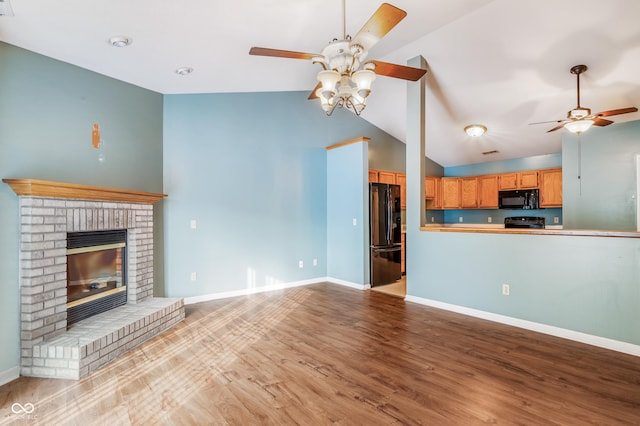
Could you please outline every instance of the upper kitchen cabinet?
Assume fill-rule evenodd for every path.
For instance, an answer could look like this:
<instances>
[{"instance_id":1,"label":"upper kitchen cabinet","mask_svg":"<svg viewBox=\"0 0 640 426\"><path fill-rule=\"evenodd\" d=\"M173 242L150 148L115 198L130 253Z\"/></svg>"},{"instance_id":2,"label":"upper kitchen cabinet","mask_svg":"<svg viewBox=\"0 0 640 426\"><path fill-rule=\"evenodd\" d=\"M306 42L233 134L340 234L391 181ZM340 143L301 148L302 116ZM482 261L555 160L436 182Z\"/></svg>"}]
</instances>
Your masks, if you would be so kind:
<instances>
[{"instance_id":1,"label":"upper kitchen cabinet","mask_svg":"<svg viewBox=\"0 0 640 426\"><path fill-rule=\"evenodd\" d=\"M460 178L442 178L442 209L453 209L460 208L461 204Z\"/></svg>"},{"instance_id":2,"label":"upper kitchen cabinet","mask_svg":"<svg viewBox=\"0 0 640 426\"><path fill-rule=\"evenodd\" d=\"M460 193L461 195L460 204L462 208L478 208L478 177L465 177L460 179Z\"/></svg>"},{"instance_id":3,"label":"upper kitchen cabinet","mask_svg":"<svg viewBox=\"0 0 640 426\"><path fill-rule=\"evenodd\" d=\"M486 175L478 177L478 208L498 208L498 175Z\"/></svg>"},{"instance_id":4,"label":"upper kitchen cabinet","mask_svg":"<svg viewBox=\"0 0 640 426\"><path fill-rule=\"evenodd\" d=\"M555 207L562 207L562 169L559 168L553 169L540 170L540 208Z\"/></svg>"},{"instance_id":5,"label":"upper kitchen cabinet","mask_svg":"<svg viewBox=\"0 0 640 426\"><path fill-rule=\"evenodd\" d=\"M438 177L425 177L425 189L426 207L427 209L436 210L442 209L442 179Z\"/></svg>"},{"instance_id":6,"label":"upper kitchen cabinet","mask_svg":"<svg viewBox=\"0 0 640 426\"><path fill-rule=\"evenodd\" d=\"M396 173L394 172L380 170L379 172L378 170L378 183L396 184Z\"/></svg>"},{"instance_id":7,"label":"upper kitchen cabinet","mask_svg":"<svg viewBox=\"0 0 640 426\"><path fill-rule=\"evenodd\" d=\"M377 183L378 181L378 170L373 169L369 169L368 172L369 179L368 179L370 183Z\"/></svg>"},{"instance_id":8,"label":"upper kitchen cabinet","mask_svg":"<svg viewBox=\"0 0 640 426\"><path fill-rule=\"evenodd\" d=\"M406 174L402 173L396 173L395 179L397 184L400 186L401 198L401 209L405 209L406 207Z\"/></svg>"},{"instance_id":9,"label":"upper kitchen cabinet","mask_svg":"<svg viewBox=\"0 0 640 426\"><path fill-rule=\"evenodd\" d=\"M509 173L504 173L499 175L499 190L505 190L528 189L538 188L538 170L532 170L530 171L515 172Z\"/></svg>"}]
</instances>

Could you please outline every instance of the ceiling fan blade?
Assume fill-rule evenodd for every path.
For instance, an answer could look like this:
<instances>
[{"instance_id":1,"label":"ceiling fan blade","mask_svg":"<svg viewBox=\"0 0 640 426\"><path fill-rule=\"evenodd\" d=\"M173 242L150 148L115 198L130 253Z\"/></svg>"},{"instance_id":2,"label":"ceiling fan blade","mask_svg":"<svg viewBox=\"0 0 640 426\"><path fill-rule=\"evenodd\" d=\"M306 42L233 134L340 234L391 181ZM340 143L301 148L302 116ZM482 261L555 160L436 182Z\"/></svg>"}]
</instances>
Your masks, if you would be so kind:
<instances>
[{"instance_id":1,"label":"ceiling fan blade","mask_svg":"<svg viewBox=\"0 0 640 426\"><path fill-rule=\"evenodd\" d=\"M565 121L566 120L551 120L549 121L538 122L530 123L528 124L530 125L544 124L551 123L561 123Z\"/></svg>"},{"instance_id":2,"label":"ceiling fan blade","mask_svg":"<svg viewBox=\"0 0 640 426\"><path fill-rule=\"evenodd\" d=\"M425 69L411 67L395 64L375 60L366 62L376 65L374 70L375 74L396 78L412 81L417 81L426 73Z\"/></svg>"},{"instance_id":3,"label":"ceiling fan blade","mask_svg":"<svg viewBox=\"0 0 640 426\"><path fill-rule=\"evenodd\" d=\"M547 133L555 131L560 129L564 127L566 123L567 122L563 122L563 123L547 131Z\"/></svg>"},{"instance_id":4,"label":"ceiling fan blade","mask_svg":"<svg viewBox=\"0 0 640 426\"><path fill-rule=\"evenodd\" d=\"M407 13L400 9L387 3L383 3L353 38L351 44L356 44L362 46L365 50L369 50L373 46L397 25L400 21L406 17Z\"/></svg>"},{"instance_id":5,"label":"ceiling fan blade","mask_svg":"<svg viewBox=\"0 0 640 426\"><path fill-rule=\"evenodd\" d=\"M317 91L322 85L322 83L320 81L315 87L310 94L308 98L308 100L318 99Z\"/></svg>"},{"instance_id":6,"label":"ceiling fan blade","mask_svg":"<svg viewBox=\"0 0 640 426\"><path fill-rule=\"evenodd\" d=\"M597 117L593 119L595 120L594 121L593 125L598 126L605 126L609 125L613 123L613 121L608 120Z\"/></svg>"},{"instance_id":7,"label":"ceiling fan blade","mask_svg":"<svg viewBox=\"0 0 640 426\"><path fill-rule=\"evenodd\" d=\"M638 108L634 107L631 107L627 108L612 110L600 112L595 116L599 117L606 117L610 116L623 114L637 112Z\"/></svg>"},{"instance_id":8,"label":"ceiling fan blade","mask_svg":"<svg viewBox=\"0 0 640 426\"><path fill-rule=\"evenodd\" d=\"M313 58L322 55L307 53L299 52L283 50L266 48L258 47L252 47L249 52L250 55L266 56L273 57L290 58L295 59L312 60Z\"/></svg>"}]
</instances>

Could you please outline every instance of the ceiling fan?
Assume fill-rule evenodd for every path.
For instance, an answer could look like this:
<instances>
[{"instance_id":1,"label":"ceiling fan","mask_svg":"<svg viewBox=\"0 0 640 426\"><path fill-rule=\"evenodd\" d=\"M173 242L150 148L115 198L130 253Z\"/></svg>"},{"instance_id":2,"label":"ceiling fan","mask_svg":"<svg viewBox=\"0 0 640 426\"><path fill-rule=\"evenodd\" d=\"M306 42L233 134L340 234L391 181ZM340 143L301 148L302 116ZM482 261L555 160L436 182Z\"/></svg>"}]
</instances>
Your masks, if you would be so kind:
<instances>
[{"instance_id":1,"label":"ceiling fan","mask_svg":"<svg viewBox=\"0 0 640 426\"><path fill-rule=\"evenodd\" d=\"M353 38L346 33L346 21L345 0L342 0L343 34L342 39L334 39L318 54L282 50L259 47L251 47L249 54L254 55L309 60L322 66L323 70L317 76L319 82L307 99L319 98L323 109L330 116L336 107L351 109L357 116L364 110L367 98L371 92L371 85L376 75L380 75L412 81L417 81L425 74L426 70L374 60L364 62L370 49L398 24L408 13L387 3L382 4Z\"/></svg>"},{"instance_id":2,"label":"ceiling fan","mask_svg":"<svg viewBox=\"0 0 640 426\"><path fill-rule=\"evenodd\" d=\"M560 124L546 132L548 133L563 128L563 127L574 133L580 133L586 131L593 125L603 127L611 124L614 122L601 117L606 117L635 112L639 111L636 107L632 107L606 111L592 114L590 108L581 107L580 102L580 74L584 73L589 68L585 65L576 65L570 68L570 72L576 75L577 83L577 107L567 112L567 119L547 121L543 122L531 123L529 124L539 124L556 122Z\"/></svg>"}]
</instances>

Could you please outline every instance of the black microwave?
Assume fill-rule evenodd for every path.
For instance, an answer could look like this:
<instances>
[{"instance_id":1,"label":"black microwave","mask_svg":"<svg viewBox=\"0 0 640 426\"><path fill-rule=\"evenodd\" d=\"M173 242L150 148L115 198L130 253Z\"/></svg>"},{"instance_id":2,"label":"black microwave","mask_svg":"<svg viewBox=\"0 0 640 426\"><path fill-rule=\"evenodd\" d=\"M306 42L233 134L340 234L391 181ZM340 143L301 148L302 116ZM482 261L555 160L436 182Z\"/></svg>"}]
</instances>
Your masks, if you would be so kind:
<instances>
[{"instance_id":1,"label":"black microwave","mask_svg":"<svg viewBox=\"0 0 640 426\"><path fill-rule=\"evenodd\" d=\"M499 208L502 209L539 209L539 189L528 189L526 190L521 190L499 191Z\"/></svg>"}]
</instances>

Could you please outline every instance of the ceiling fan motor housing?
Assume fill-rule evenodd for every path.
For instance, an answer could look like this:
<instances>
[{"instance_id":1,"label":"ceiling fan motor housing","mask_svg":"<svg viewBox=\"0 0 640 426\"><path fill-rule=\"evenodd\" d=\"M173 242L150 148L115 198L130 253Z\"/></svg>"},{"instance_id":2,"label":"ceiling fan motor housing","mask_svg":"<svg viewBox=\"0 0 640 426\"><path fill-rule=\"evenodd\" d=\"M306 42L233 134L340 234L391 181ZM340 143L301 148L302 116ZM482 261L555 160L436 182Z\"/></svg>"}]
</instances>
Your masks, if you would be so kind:
<instances>
[{"instance_id":1,"label":"ceiling fan motor housing","mask_svg":"<svg viewBox=\"0 0 640 426\"><path fill-rule=\"evenodd\" d=\"M338 40L330 43L323 49L322 54L328 69L335 70L341 74L350 73L358 69L362 60L366 57L366 51L362 51L359 49L352 49L348 40Z\"/></svg>"}]
</instances>

